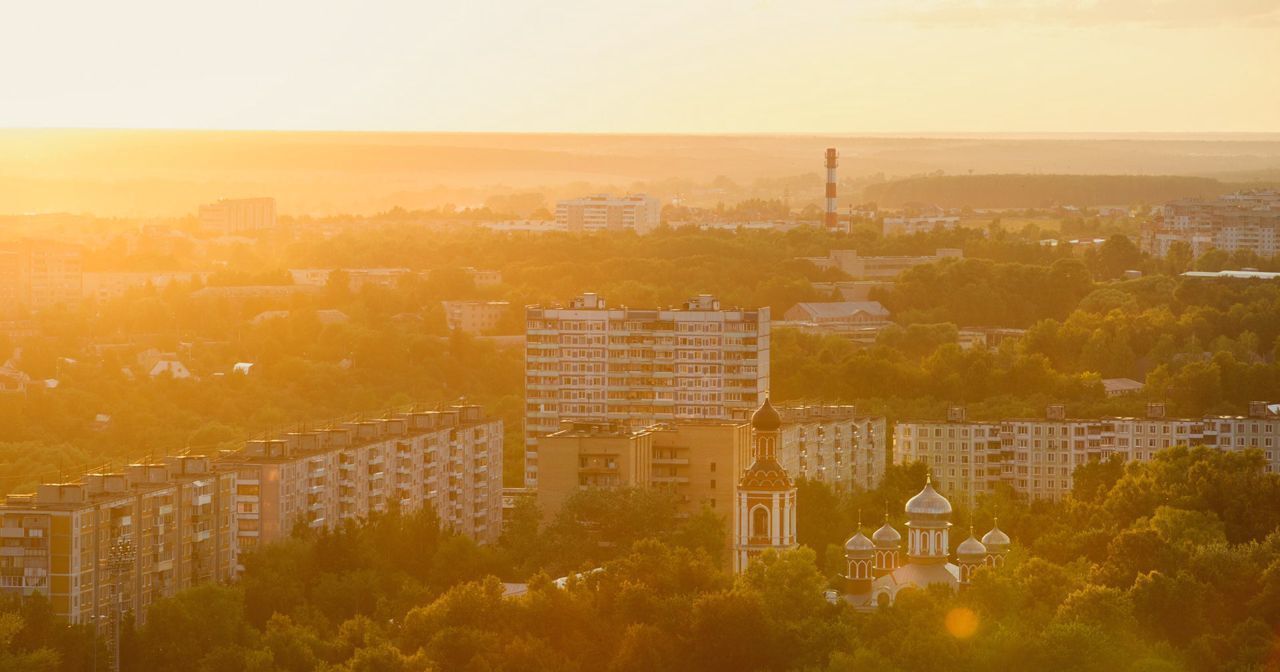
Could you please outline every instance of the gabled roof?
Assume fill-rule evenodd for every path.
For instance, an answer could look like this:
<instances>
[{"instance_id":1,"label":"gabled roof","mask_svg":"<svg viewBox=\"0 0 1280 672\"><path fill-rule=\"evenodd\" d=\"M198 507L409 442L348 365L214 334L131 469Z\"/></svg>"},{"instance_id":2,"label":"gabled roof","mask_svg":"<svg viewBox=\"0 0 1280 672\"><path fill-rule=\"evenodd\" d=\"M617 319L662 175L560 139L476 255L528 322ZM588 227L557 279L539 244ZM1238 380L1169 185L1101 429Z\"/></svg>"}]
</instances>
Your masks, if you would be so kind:
<instances>
[{"instance_id":1,"label":"gabled roof","mask_svg":"<svg viewBox=\"0 0 1280 672\"><path fill-rule=\"evenodd\" d=\"M854 301L852 302L806 302L797 304L796 308L803 310L816 318L833 318L851 316L860 312L875 316L886 317L891 313L877 301Z\"/></svg>"}]
</instances>

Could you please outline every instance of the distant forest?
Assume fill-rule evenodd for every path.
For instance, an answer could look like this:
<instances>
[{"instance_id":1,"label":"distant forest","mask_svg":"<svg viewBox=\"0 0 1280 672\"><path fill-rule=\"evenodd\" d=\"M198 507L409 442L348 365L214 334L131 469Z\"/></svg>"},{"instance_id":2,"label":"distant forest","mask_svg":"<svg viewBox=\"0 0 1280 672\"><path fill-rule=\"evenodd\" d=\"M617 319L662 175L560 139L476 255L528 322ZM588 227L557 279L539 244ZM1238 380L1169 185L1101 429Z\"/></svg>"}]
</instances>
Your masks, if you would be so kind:
<instances>
[{"instance_id":1,"label":"distant forest","mask_svg":"<svg viewBox=\"0 0 1280 672\"><path fill-rule=\"evenodd\" d=\"M1039 208L1057 205L1091 206L1141 204L1155 205L1179 198L1212 197L1246 188L1255 188L1271 185L1222 182L1215 179L1200 177L1143 175L1065 175L991 174L987 175L937 175L914 177L867 185L862 192L864 200L876 203L881 208L897 208L913 203L930 204L948 208Z\"/></svg>"}]
</instances>

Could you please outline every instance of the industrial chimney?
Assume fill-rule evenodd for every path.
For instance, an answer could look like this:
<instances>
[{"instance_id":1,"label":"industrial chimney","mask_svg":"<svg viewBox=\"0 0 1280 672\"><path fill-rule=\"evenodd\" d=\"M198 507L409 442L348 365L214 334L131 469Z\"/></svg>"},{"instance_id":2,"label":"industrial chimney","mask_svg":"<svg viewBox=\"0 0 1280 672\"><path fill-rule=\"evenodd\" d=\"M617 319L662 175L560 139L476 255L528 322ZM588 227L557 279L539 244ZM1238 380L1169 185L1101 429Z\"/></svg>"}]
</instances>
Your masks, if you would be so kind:
<instances>
[{"instance_id":1,"label":"industrial chimney","mask_svg":"<svg viewBox=\"0 0 1280 672\"><path fill-rule=\"evenodd\" d=\"M825 154L826 178L824 225L829 230L834 230L838 228L837 204L837 182L836 173L838 154L836 148L827 148Z\"/></svg>"}]
</instances>

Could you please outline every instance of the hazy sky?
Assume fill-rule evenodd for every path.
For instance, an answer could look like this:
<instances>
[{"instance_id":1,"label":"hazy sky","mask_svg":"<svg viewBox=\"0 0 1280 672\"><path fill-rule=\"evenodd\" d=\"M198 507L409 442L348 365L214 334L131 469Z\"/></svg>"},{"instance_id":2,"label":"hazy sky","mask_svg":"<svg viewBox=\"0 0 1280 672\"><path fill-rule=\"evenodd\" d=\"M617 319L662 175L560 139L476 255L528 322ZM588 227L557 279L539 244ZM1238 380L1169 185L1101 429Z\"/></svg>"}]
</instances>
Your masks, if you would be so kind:
<instances>
[{"instance_id":1,"label":"hazy sky","mask_svg":"<svg viewBox=\"0 0 1280 672\"><path fill-rule=\"evenodd\" d=\"M0 28L0 126L509 131L763 132L1064 131L1280 131L1280 0L1060 0L1030 1L736 0L495 2L487 0L432 1L102 0L5 0Z\"/></svg>"}]
</instances>

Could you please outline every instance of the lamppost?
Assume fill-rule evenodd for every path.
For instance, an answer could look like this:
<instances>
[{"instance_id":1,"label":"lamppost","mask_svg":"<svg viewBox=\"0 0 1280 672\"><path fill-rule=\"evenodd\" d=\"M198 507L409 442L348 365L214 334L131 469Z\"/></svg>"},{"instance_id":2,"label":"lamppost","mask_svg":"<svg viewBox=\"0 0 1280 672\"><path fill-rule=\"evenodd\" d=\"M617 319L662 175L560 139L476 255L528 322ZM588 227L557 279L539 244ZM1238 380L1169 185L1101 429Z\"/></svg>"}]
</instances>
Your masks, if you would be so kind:
<instances>
[{"instance_id":1,"label":"lamppost","mask_svg":"<svg viewBox=\"0 0 1280 672\"><path fill-rule=\"evenodd\" d=\"M123 585L122 576L130 567L134 561L135 553L134 546L127 535L122 535L113 542L108 552L107 561L107 568L110 574L112 583L115 603L111 629L113 638L113 672L120 672L120 635L122 615Z\"/></svg>"}]
</instances>

